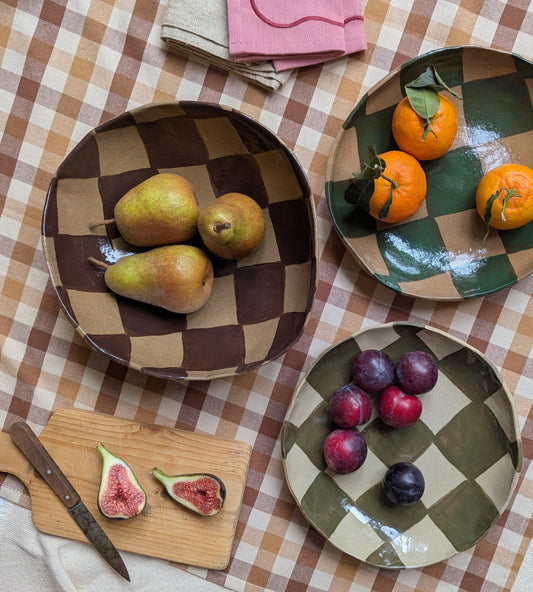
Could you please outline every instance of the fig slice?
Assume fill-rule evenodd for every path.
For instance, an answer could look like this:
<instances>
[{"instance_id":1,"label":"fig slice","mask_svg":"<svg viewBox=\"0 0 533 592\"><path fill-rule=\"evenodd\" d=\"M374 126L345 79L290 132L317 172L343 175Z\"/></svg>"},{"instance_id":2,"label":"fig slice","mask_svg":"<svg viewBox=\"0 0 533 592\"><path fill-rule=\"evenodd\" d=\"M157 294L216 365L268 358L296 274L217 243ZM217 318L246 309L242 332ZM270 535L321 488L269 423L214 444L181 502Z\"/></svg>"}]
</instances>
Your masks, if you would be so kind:
<instances>
[{"instance_id":1,"label":"fig slice","mask_svg":"<svg viewBox=\"0 0 533 592\"><path fill-rule=\"evenodd\" d=\"M103 460L100 484L97 501L100 512L108 519L128 519L136 516L144 509L146 502L146 495L136 478L131 468L126 462L109 451L103 444L99 443L97 447Z\"/></svg>"},{"instance_id":2,"label":"fig slice","mask_svg":"<svg viewBox=\"0 0 533 592\"><path fill-rule=\"evenodd\" d=\"M219 478L214 475L205 473L198 474L168 475L159 469L155 467L152 471L153 476L163 484L167 492L173 499L187 508L203 516L214 516L220 511L224 503L226 495L226 489L224 484Z\"/></svg>"}]
</instances>

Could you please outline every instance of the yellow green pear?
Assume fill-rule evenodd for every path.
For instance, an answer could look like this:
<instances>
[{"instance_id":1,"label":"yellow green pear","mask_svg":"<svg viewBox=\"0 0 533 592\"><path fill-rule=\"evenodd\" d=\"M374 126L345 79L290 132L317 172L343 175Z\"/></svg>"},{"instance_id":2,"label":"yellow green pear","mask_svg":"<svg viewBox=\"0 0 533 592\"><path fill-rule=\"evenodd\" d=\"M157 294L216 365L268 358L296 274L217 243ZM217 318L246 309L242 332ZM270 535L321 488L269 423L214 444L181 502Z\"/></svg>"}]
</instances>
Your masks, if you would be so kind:
<instances>
[{"instance_id":1,"label":"yellow green pear","mask_svg":"<svg viewBox=\"0 0 533 592\"><path fill-rule=\"evenodd\" d=\"M122 238L134 246L148 247L157 246L183 242L193 237L196 232L199 208L192 184L182 176L172 173L158 173L135 186L123 195L114 208L114 218L94 223L89 226L94 228L103 224L114 222Z\"/></svg>"},{"instance_id":2,"label":"yellow green pear","mask_svg":"<svg viewBox=\"0 0 533 592\"><path fill-rule=\"evenodd\" d=\"M232 192L223 195L210 202L200 213L198 220L198 231L206 247L214 254L227 259L241 259L253 252L263 239L266 225L265 217L261 208L254 199L244 194L236 192Z\"/></svg>"},{"instance_id":3,"label":"yellow green pear","mask_svg":"<svg viewBox=\"0 0 533 592\"><path fill-rule=\"evenodd\" d=\"M116 263L109 265L91 258L89 260L96 265L106 269L104 277L106 285L116 294L177 313L188 314L200 309L207 301L211 293L213 282L213 268L209 258L200 248L187 244L163 246L120 258Z\"/></svg>"}]
</instances>

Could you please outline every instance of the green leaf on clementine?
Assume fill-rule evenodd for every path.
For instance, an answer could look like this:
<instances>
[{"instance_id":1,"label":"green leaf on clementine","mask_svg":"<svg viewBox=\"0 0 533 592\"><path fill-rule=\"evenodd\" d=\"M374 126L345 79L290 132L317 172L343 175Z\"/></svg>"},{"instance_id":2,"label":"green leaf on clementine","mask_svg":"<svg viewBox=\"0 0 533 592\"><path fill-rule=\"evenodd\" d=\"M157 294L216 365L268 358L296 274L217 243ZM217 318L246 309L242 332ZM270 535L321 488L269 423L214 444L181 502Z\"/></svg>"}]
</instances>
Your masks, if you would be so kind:
<instances>
[{"instance_id":1,"label":"green leaf on clementine","mask_svg":"<svg viewBox=\"0 0 533 592\"><path fill-rule=\"evenodd\" d=\"M369 157L368 162L363 162L364 166L361 171L353 174L354 179L347 188L344 196L347 202L355 205L367 211L369 210L369 203L374 191L374 180L379 178L385 167L385 163L378 155L375 145L368 145L368 152Z\"/></svg>"},{"instance_id":2,"label":"green leaf on clementine","mask_svg":"<svg viewBox=\"0 0 533 592\"><path fill-rule=\"evenodd\" d=\"M412 81L406 84L404 88L414 88L429 89L435 92L444 91L448 92L460 100L461 96L447 85L441 77L436 69L432 64L428 68Z\"/></svg>"},{"instance_id":3,"label":"green leaf on clementine","mask_svg":"<svg viewBox=\"0 0 533 592\"><path fill-rule=\"evenodd\" d=\"M361 179L352 181L345 191L344 196L347 202L363 209L368 212L369 210L369 203L374 191L374 179Z\"/></svg>"},{"instance_id":4,"label":"green leaf on clementine","mask_svg":"<svg viewBox=\"0 0 533 592\"><path fill-rule=\"evenodd\" d=\"M499 196L502 191L506 191L506 195L502 203L501 215L501 219L506 222L505 211L508 201L512 197L522 197L515 192L517 191L513 188L500 188L494 194L490 196L485 205L484 212L484 220L486 228L486 233L483 238L482 243L483 245L487 238L490 231L490 222L492 218L492 207L494 202Z\"/></svg>"},{"instance_id":5,"label":"green leaf on clementine","mask_svg":"<svg viewBox=\"0 0 533 592\"><path fill-rule=\"evenodd\" d=\"M392 202L393 194L393 189L397 187L396 183L386 177L383 173L386 167L386 163L378 154L375 145L370 145L367 147L369 156L368 163L364 162L364 168L359 172L353 173L354 179L345 192L345 200L369 212L369 203L374 192L374 187L375 179L382 177L391 184L390 194L388 199L379 212L378 217L382 219L387 217Z\"/></svg>"},{"instance_id":6,"label":"green leaf on clementine","mask_svg":"<svg viewBox=\"0 0 533 592\"><path fill-rule=\"evenodd\" d=\"M424 130L422 138L423 141L430 131L436 136L435 132L430 127L432 118L438 110L440 103L439 91L448 91L457 98L461 99L460 95L451 89L442 79L433 65L431 65L415 79L405 85L405 91L410 104L414 110L424 121Z\"/></svg>"},{"instance_id":7,"label":"green leaf on clementine","mask_svg":"<svg viewBox=\"0 0 533 592\"><path fill-rule=\"evenodd\" d=\"M424 140L428 133L434 130L430 130L430 125L433 117L437 111L440 105L440 100L438 93L429 88L411 87L405 86L406 94L413 110L424 120L424 130L422 138Z\"/></svg>"}]
</instances>

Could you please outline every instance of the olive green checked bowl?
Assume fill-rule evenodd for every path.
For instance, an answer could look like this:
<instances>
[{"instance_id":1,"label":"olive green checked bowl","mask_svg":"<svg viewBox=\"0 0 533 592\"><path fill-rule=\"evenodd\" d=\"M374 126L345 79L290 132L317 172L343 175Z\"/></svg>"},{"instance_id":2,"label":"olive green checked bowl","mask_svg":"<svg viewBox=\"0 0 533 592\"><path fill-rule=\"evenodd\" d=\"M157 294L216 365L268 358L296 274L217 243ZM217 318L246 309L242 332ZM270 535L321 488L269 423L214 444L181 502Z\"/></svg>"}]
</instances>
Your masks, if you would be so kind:
<instances>
[{"instance_id":1,"label":"olive green checked bowl","mask_svg":"<svg viewBox=\"0 0 533 592\"><path fill-rule=\"evenodd\" d=\"M340 550L362 561L383 568L416 568L436 563L468 549L484 538L503 512L515 488L522 465L522 449L519 429L511 395L497 370L481 353L465 343L439 330L416 324L397 322L365 329L326 349L316 360L295 392L282 429L281 444L286 479L290 490L304 516L314 528ZM337 388L350 382L352 362L361 350L376 349L386 352L395 362L407 351L422 350L432 354L438 364L439 376L435 388L420 397L424 407L420 419L411 427L400 429L387 427L376 414L377 395L372 395L373 413L369 422L357 428L367 440L368 452L365 463L355 472L345 475L335 474L325 464L322 451L324 438L335 428L328 415L328 400ZM381 482L388 467L399 461L411 462L421 470L425 479L425 490L420 500L409 506L393 505L384 494Z\"/></svg>"},{"instance_id":2,"label":"olive green checked bowl","mask_svg":"<svg viewBox=\"0 0 533 592\"><path fill-rule=\"evenodd\" d=\"M533 272L533 222L516 230L498 231L492 229L484 245L485 226L475 209L475 191L482 176L490 169L507 162L521 163L533 168L533 63L514 54L473 46L464 46L435 50L409 61L388 75L364 96L345 121L333 144L328 160L326 176L326 199L334 225L347 250L366 271L392 290L423 299L452 301L486 295L515 283ZM426 200L417 213L402 223L394 225L381 223L345 200L345 192L353 180L352 173L361 170L363 161L368 160L368 145L375 145L379 153L398 148L391 133L392 115L395 107L405 94L404 86L425 70L433 64L443 80L461 96L461 100L444 91L458 110L458 131L451 149L441 158L421 163L426 175L428 187Z\"/></svg>"}]
</instances>

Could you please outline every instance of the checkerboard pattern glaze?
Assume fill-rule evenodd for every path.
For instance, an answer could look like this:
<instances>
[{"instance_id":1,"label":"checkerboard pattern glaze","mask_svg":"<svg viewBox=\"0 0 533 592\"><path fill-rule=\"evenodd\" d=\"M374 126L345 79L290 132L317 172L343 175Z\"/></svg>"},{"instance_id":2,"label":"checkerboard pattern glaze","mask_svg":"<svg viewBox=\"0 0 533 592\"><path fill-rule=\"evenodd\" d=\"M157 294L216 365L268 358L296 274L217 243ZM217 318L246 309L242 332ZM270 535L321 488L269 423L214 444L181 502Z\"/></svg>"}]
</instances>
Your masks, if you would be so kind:
<instances>
[{"instance_id":1,"label":"checkerboard pattern glaze","mask_svg":"<svg viewBox=\"0 0 533 592\"><path fill-rule=\"evenodd\" d=\"M442 303L411 298L390 289L362 270L340 241L323 196L327 157L336 135L364 93L401 64L434 49L475 43L533 58L533 4L520 0L454 1L398 0L363 2L368 51L297 72L279 93L267 93L216 69L169 54L159 37L167 1L121 2L39 2L20 0L0 3L1 58L0 71L0 193L2 197L1 235L0 422L5 431L13 421L27 420L38 432L58 407L78 407L147 423L210 433L251 443L253 451L231 562L226 571L203 570L172 564L178 582L185 570L237 592L326 592L333 591L456 592L517 592L520 576L532 573L527 554L532 535L533 381L533 275L485 297ZM84 136L101 123L137 106L179 99L213 102L233 106L273 130L292 150L307 173L316 205L320 256L318 286L311 318L301 338L281 357L249 373L208 381L167 381L133 370L88 347L61 309L42 254L41 217L50 182L64 158ZM285 482L279 435L294 390L320 351L365 327L397 320L410 321L438 327L478 348L497 366L514 396L524 447L524 468L509 506L490 533L473 548L432 566L408 570L381 569L343 554L309 525L296 505ZM0 474L1 496L29 508L31 501L17 479Z\"/></svg>"},{"instance_id":2,"label":"checkerboard pattern glaze","mask_svg":"<svg viewBox=\"0 0 533 592\"><path fill-rule=\"evenodd\" d=\"M64 311L88 344L117 361L154 376L173 379L205 379L251 371L284 353L303 331L311 309L317 276L314 208L306 178L296 159L275 135L249 117L231 109L200 102L151 104L125 113L100 126L86 136L65 159L51 183L43 217L43 245L52 281ZM181 315L116 296L106 287L102 272L88 261L89 256L110 263L135 250L121 238L114 224L89 230L90 222L113 218L114 204L132 187L159 172L173 172L190 179L201 208L220 195L233 191L251 195L263 209L267 223L266 236L257 250L243 260L231 261L211 256L216 276L209 302L196 313ZM191 243L203 247L199 237Z\"/></svg>"},{"instance_id":3,"label":"checkerboard pattern glaze","mask_svg":"<svg viewBox=\"0 0 533 592\"><path fill-rule=\"evenodd\" d=\"M533 63L515 55L479 47L459 47L434 51L409 61L388 76L364 96L346 120L331 150L326 178L326 191L329 208L336 228L348 250L362 266L389 288L409 295L436 300L457 300L487 294L512 284L529 274L533 268L533 223L511 231L492 230L486 244L482 243L485 227L475 208L475 190L482 175L499 164L517 162L533 167ZM418 212L403 223L392 225L381 223L345 200L345 194L353 179L352 172L359 170L368 158L368 145L375 145L380 153L397 147L392 136L391 123L394 107L405 94L404 85L415 78L432 63L447 84L460 94L461 100L446 93L457 108L459 127L453 146L442 158L421 163L428 180L427 198Z\"/></svg>"},{"instance_id":4,"label":"checkerboard pattern glaze","mask_svg":"<svg viewBox=\"0 0 533 592\"><path fill-rule=\"evenodd\" d=\"M282 432L282 452L289 487L303 513L315 528L341 550L376 566L392 568L419 567L438 562L474 545L485 536L504 510L516 484L522 463L521 440L511 395L494 366L476 350L440 331L419 325L397 322L374 327L354 335L329 348L317 359L296 391ZM362 467L349 475L338 475L326 467L322 453L322 444L326 436L334 427L328 415L328 401L335 389L350 382L352 362L360 351L371 348L383 350L396 362L407 351L423 350L433 355L439 367L439 378L433 390L419 397L424 404L421 418L410 428L396 429L384 425L376 411L377 395L373 395L373 415L368 423L358 428L367 440L368 456ZM388 467L399 461L413 462L422 472L427 486L420 501L402 508L389 502L383 492L381 482Z\"/></svg>"}]
</instances>

